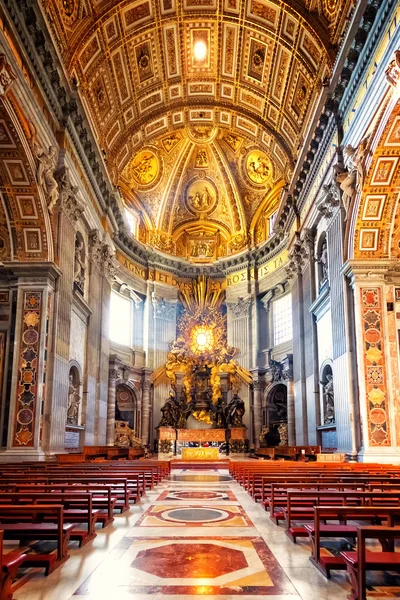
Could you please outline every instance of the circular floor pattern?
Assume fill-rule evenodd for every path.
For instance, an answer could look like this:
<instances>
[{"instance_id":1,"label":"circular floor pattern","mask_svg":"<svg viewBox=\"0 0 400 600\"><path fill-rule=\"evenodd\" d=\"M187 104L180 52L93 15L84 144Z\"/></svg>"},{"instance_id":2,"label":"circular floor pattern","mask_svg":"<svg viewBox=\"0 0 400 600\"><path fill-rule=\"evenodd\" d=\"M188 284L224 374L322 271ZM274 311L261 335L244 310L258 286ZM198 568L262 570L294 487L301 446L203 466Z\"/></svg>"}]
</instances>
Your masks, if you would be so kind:
<instances>
[{"instance_id":1,"label":"circular floor pattern","mask_svg":"<svg viewBox=\"0 0 400 600\"><path fill-rule=\"evenodd\" d=\"M173 509L162 512L162 517L164 520L177 522L206 523L222 521L229 518L229 514L223 510L207 508L181 508L177 509Z\"/></svg>"}]
</instances>

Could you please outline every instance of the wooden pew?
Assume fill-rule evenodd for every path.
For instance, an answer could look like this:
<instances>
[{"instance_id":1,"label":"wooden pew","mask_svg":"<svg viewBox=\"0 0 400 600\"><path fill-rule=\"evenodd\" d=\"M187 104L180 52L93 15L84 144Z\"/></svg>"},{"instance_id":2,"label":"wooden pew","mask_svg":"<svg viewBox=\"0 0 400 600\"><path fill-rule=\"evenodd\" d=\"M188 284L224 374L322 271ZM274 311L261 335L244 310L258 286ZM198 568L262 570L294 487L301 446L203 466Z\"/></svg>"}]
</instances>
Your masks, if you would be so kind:
<instances>
[{"instance_id":1,"label":"wooden pew","mask_svg":"<svg viewBox=\"0 0 400 600\"><path fill-rule=\"evenodd\" d=\"M346 506L317 506L314 512L314 523L304 525L308 533L312 551L310 560L328 579L332 570L337 570L346 569L346 563L342 556L329 556L321 555L321 538L334 537L356 538L358 525L354 523L348 524L348 520L355 521L371 521L379 524L383 521L386 521L388 526L393 527L400 519L400 507L386 506L358 506L354 507ZM326 520L340 522L335 524L329 523L325 523Z\"/></svg>"},{"instance_id":2,"label":"wooden pew","mask_svg":"<svg viewBox=\"0 0 400 600\"><path fill-rule=\"evenodd\" d=\"M31 553L27 554L22 563L23 567L44 567L46 576L52 572L69 558L68 549L68 544L74 525L68 525L64 524L63 506L46 504L42 505L0 505L0 527L3 531L3 539L8 540L17 540L22 544L26 541L48 540L57 542L57 548L55 553L47 554L37 554ZM12 523L4 522L8 519L26 515L30 515L30 521L21 523ZM51 515L55 519L56 523L46 523L42 521L45 517Z\"/></svg>"},{"instance_id":3,"label":"wooden pew","mask_svg":"<svg viewBox=\"0 0 400 600\"><path fill-rule=\"evenodd\" d=\"M18 550L7 553L4 553L3 542L4 531L0 529L0 575L1 579L0 592L0 600L12 600L13 593L12 592L12 584L17 574L18 569L23 563L26 558L26 554Z\"/></svg>"},{"instance_id":4,"label":"wooden pew","mask_svg":"<svg viewBox=\"0 0 400 600\"><path fill-rule=\"evenodd\" d=\"M64 506L64 523L68 523L72 524L83 523L87 523L87 530L78 529L76 526L70 534L70 539L79 541L79 547L84 545L96 537L95 527L100 511L92 507L92 495L88 493L70 491L66 492L57 492L52 490L50 494L41 492L34 492L30 490L23 492L0 493L0 505L9 505L13 504L20 505L26 504L30 505L43 504L51 505L56 504ZM16 519L12 518L7 519L7 522L22 522L29 521L29 515L18 515ZM44 515L44 522L57 522L58 515Z\"/></svg>"},{"instance_id":5,"label":"wooden pew","mask_svg":"<svg viewBox=\"0 0 400 600\"><path fill-rule=\"evenodd\" d=\"M99 509L100 512L98 516L97 521L101 523L103 528L114 521L114 508L117 501L116 497L112 495L112 486L92 484L80 485L71 483L61 484L53 484L50 485L44 484L37 485L33 484L20 484L10 486L9 492L28 492L33 491L39 493L44 493L49 494L53 492L59 492L63 493L72 492L86 492L91 494L92 498L92 505L94 509ZM1 493L1 484L0 486L0 495Z\"/></svg>"},{"instance_id":6,"label":"wooden pew","mask_svg":"<svg viewBox=\"0 0 400 600\"><path fill-rule=\"evenodd\" d=\"M287 504L284 510L285 516L285 531L289 538L295 542L298 537L306 537L308 533L304 526L292 525L292 522L309 521L314 519L314 506L332 505L343 506L378 506L382 505L396 507L400 506L400 496L395 492L367 492L360 490L345 490L341 491L331 490L327 500L326 491L287 491ZM311 501L312 506L304 506L304 500Z\"/></svg>"},{"instance_id":7,"label":"wooden pew","mask_svg":"<svg viewBox=\"0 0 400 600\"><path fill-rule=\"evenodd\" d=\"M400 527L368 526L359 526L357 533L357 552L342 551L341 555L345 562L350 579L352 590L348 598L350 600L366 600L366 570L383 571L389 570L400 572L400 552L395 552L392 550L387 550L395 539L400 539ZM366 539L380 539L383 548L383 552L369 551L366 550Z\"/></svg>"},{"instance_id":8,"label":"wooden pew","mask_svg":"<svg viewBox=\"0 0 400 600\"><path fill-rule=\"evenodd\" d=\"M269 502L270 517L277 525L281 519L290 523L291 512L295 506L302 507L308 507L311 512L315 503L319 504L325 500L332 502L332 496L331 492L344 491L365 490L365 483L334 483L318 482L316 483L300 483L296 484L290 483L286 483L271 484L271 490L270 495L267 499ZM337 497L337 503L340 504L341 496ZM308 492L304 495L302 492Z\"/></svg>"}]
</instances>

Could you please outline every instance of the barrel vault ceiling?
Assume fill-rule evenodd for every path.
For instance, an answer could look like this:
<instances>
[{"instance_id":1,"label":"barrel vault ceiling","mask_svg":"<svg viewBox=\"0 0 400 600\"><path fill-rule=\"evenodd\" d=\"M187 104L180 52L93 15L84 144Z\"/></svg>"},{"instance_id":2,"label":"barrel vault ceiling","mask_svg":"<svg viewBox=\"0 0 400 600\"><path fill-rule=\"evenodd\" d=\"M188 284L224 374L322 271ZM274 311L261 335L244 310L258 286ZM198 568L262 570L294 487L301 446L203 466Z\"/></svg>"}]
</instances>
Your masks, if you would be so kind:
<instances>
[{"instance_id":1,"label":"barrel vault ceiling","mask_svg":"<svg viewBox=\"0 0 400 600\"><path fill-rule=\"evenodd\" d=\"M275 0L39 0L66 71L78 89L113 181L120 189L126 205L140 212L139 237L141 241L162 251L197 262L208 262L262 243L270 233L270 218L277 207L282 186L289 181L325 80L329 75L354 0L279 1Z\"/></svg>"}]
</instances>

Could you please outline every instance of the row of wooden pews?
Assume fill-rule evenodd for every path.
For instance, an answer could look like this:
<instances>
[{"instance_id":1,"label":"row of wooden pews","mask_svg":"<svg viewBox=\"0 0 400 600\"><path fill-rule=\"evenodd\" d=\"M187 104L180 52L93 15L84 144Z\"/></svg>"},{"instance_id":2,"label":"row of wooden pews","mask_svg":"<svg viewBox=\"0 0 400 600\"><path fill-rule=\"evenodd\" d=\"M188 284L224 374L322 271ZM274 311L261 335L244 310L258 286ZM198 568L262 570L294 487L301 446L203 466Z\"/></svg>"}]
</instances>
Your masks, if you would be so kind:
<instances>
[{"instance_id":1,"label":"row of wooden pews","mask_svg":"<svg viewBox=\"0 0 400 600\"><path fill-rule=\"evenodd\" d=\"M400 466L368 464L330 463L271 463L243 461L231 461L230 474L269 514L271 520L278 525L282 523L286 534L294 543L299 537L308 539L311 553L310 560L328 579L334 570L347 570L352 588L349 600L366 600L366 571L371 570L400 572L400 552L395 552L394 540L400 537ZM320 551L326 537L350 540L356 548L350 551L344 550L335 555ZM376 540L372 549L365 543L369 538ZM380 541L381 551L376 551L376 541Z\"/></svg>"},{"instance_id":2,"label":"row of wooden pews","mask_svg":"<svg viewBox=\"0 0 400 600\"><path fill-rule=\"evenodd\" d=\"M96 537L96 524L104 527L113 521L115 512L126 512L131 505L140 501L141 497L169 474L170 467L168 462L148 460L122 461L110 462L28 463L0 465L0 543L1 575L0 600L11 600L13 581L19 568L37 567L44 568L46 576L69 558L68 545L70 541L77 541L80 548ZM19 542L19 549L7 553L4 541ZM49 550L49 542L54 549Z\"/></svg>"}]
</instances>

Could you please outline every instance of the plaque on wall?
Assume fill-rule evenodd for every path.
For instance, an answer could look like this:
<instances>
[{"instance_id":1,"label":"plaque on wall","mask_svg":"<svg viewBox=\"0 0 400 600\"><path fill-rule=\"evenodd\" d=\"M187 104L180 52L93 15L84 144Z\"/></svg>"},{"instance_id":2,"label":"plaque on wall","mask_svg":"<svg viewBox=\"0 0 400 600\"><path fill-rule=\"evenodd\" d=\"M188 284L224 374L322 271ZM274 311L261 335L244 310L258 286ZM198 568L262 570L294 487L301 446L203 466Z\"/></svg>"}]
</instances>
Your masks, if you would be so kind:
<instances>
[{"instance_id":1,"label":"plaque on wall","mask_svg":"<svg viewBox=\"0 0 400 600\"><path fill-rule=\"evenodd\" d=\"M322 429L321 432L321 445L322 451L329 449L336 449L337 447L337 436L335 427L330 429Z\"/></svg>"},{"instance_id":2,"label":"plaque on wall","mask_svg":"<svg viewBox=\"0 0 400 600\"><path fill-rule=\"evenodd\" d=\"M80 442L80 432L75 430L66 430L65 433L65 443L64 445L66 449L75 449L79 448Z\"/></svg>"}]
</instances>

